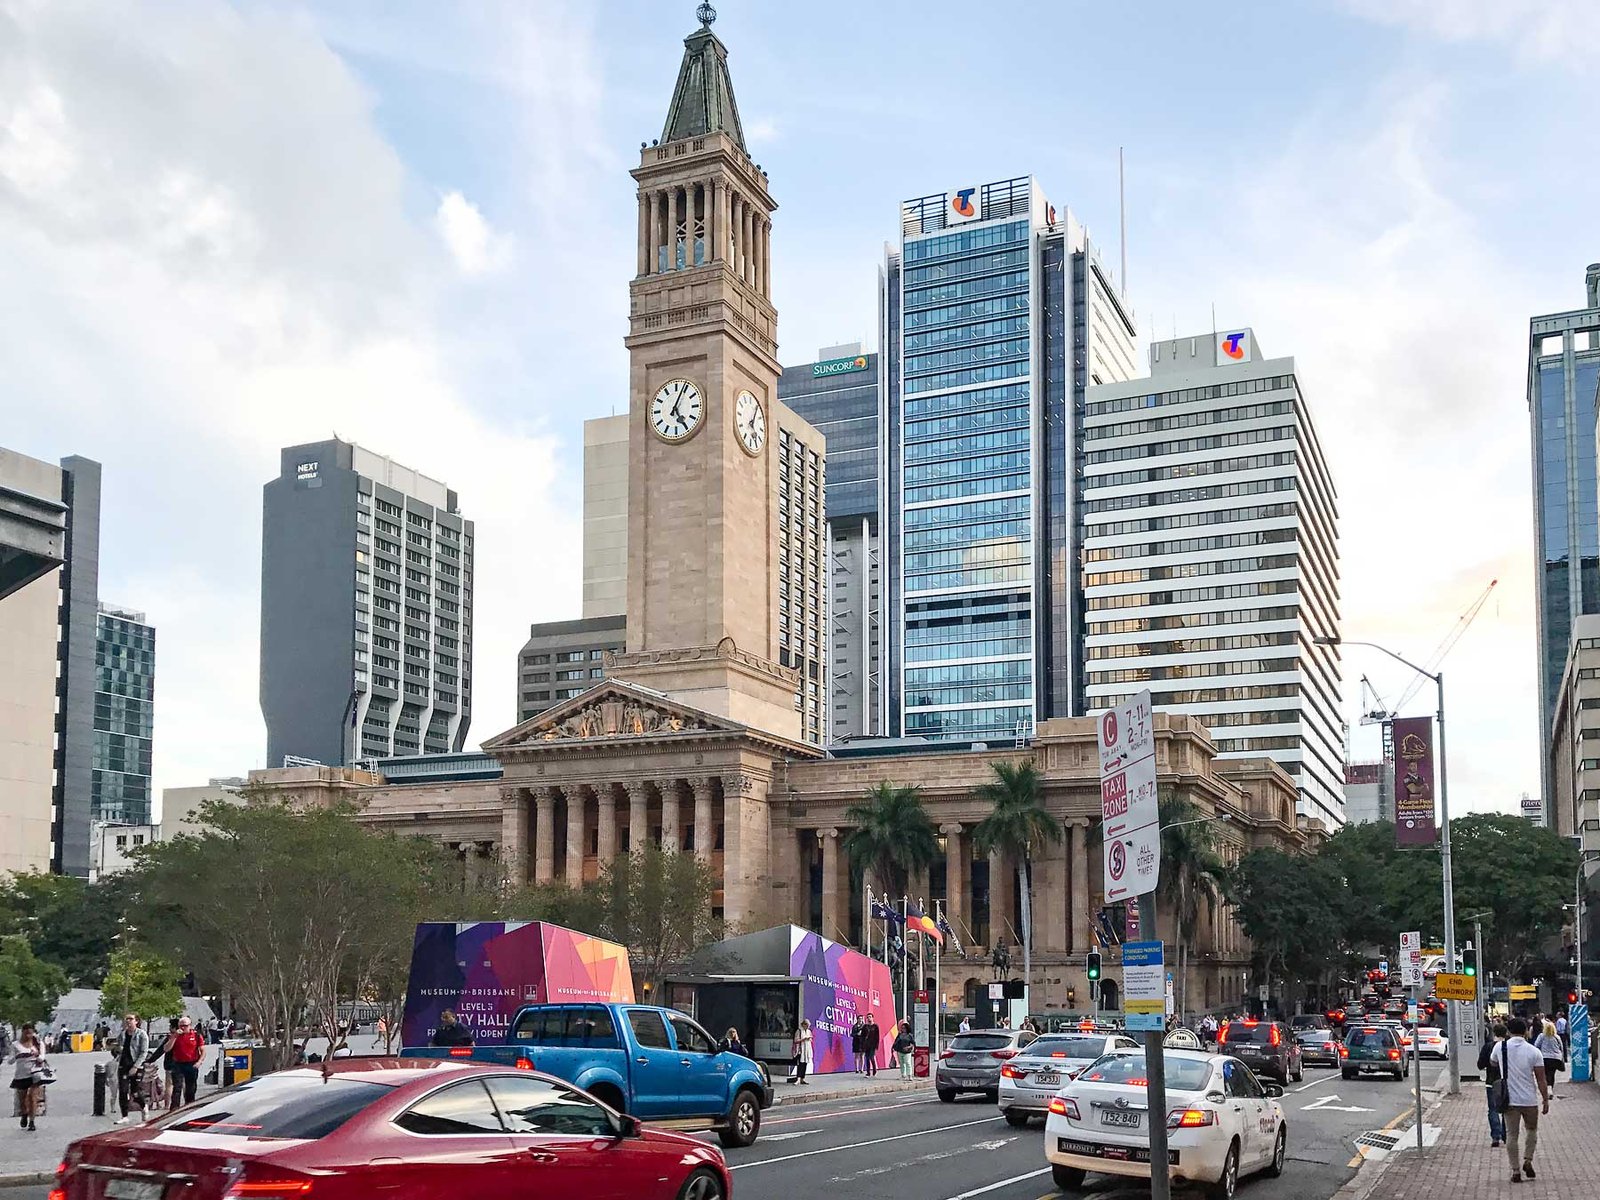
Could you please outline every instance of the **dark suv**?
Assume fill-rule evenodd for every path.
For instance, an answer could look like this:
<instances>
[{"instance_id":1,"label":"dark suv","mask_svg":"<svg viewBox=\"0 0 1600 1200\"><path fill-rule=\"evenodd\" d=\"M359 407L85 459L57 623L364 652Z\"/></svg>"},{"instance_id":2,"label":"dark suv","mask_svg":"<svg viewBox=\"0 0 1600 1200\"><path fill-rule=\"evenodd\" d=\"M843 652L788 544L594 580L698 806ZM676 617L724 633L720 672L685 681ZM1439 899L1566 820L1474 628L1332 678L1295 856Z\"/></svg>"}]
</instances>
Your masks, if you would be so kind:
<instances>
[{"instance_id":1,"label":"dark suv","mask_svg":"<svg viewBox=\"0 0 1600 1200\"><path fill-rule=\"evenodd\" d=\"M1282 1022L1245 1019L1225 1023L1219 1035L1218 1052L1230 1055L1243 1062L1262 1078L1271 1078L1282 1084L1303 1079L1303 1064L1299 1042Z\"/></svg>"}]
</instances>

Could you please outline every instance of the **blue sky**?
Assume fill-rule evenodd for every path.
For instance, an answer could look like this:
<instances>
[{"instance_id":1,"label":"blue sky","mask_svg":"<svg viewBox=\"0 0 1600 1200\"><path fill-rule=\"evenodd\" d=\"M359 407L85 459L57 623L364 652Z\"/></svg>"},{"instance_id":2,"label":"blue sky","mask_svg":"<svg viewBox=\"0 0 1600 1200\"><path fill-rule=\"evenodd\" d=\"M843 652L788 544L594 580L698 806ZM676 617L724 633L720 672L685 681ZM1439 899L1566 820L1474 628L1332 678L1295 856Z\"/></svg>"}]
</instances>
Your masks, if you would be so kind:
<instances>
[{"instance_id":1,"label":"blue sky","mask_svg":"<svg viewBox=\"0 0 1600 1200\"><path fill-rule=\"evenodd\" d=\"M580 421L626 406L625 312L635 213L629 170L640 142L659 134L693 4L546 0L472 4L0 2L0 353L0 442L45 459L81 452L107 464L103 596L148 611L159 626L157 786L260 766L265 744L255 694L260 489L281 445L340 434L450 481L479 527L480 567L474 741L512 721L514 655L529 622L577 613ZM1348 0L1289 4L879 3L846 7L726 0L719 21L752 151L776 194L774 285L785 361L872 331L876 266L905 196L1029 172L1117 258L1117 148L1126 148L1131 297L1143 335L1251 324L1268 355L1294 355L1340 487L1345 631L1424 657L1492 577L1497 593L1449 661L1455 806L1506 809L1538 785L1525 364L1527 316L1581 304L1583 265L1600 257L1588 57L1600 31L1600 9L1585 0ZM1362 672L1393 702L1406 683L1387 663L1352 649L1346 660L1352 716ZM1355 755L1374 753L1375 734L1356 730Z\"/></svg>"}]
</instances>

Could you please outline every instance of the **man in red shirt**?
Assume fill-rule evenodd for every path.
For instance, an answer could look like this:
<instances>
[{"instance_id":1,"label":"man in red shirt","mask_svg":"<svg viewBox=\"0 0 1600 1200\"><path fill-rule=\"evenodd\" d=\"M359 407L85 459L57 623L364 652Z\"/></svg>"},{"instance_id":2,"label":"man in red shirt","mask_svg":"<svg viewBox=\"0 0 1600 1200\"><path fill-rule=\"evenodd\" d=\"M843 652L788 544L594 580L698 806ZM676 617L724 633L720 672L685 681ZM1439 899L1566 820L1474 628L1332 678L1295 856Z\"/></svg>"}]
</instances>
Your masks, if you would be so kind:
<instances>
[{"instance_id":1,"label":"man in red shirt","mask_svg":"<svg viewBox=\"0 0 1600 1200\"><path fill-rule=\"evenodd\" d=\"M179 1017L176 1028L170 1033L166 1049L171 1054L173 1083L168 1110L174 1110L183 1105L194 1101L198 1084L200 1064L204 1056L205 1045L202 1036L194 1029L188 1016Z\"/></svg>"}]
</instances>

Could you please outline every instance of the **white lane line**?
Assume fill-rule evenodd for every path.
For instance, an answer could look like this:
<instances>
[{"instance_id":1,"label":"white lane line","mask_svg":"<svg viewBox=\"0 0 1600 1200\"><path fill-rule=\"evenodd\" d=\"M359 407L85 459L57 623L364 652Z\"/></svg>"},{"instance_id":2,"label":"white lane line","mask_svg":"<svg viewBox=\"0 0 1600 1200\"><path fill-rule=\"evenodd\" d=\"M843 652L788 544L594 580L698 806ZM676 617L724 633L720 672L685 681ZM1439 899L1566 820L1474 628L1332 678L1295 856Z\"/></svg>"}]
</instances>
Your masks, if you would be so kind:
<instances>
[{"instance_id":1,"label":"white lane line","mask_svg":"<svg viewBox=\"0 0 1600 1200\"><path fill-rule=\"evenodd\" d=\"M1308 1084L1290 1090L1298 1093L1331 1081L1336 1077L1332 1075L1327 1075Z\"/></svg>"},{"instance_id":2,"label":"white lane line","mask_svg":"<svg viewBox=\"0 0 1600 1200\"><path fill-rule=\"evenodd\" d=\"M862 1148L973 1126L994 1123L1002 1118L991 1116L983 1119L948 1125L844 1145L802 1152L753 1162L730 1164L729 1171L734 1170L764 1166L830 1153Z\"/></svg>"},{"instance_id":3,"label":"white lane line","mask_svg":"<svg viewBox=\"0 0 1600 1200\"><path fill-rule=\"evenodd\" d=\"M947 1200L967 1200L1011 1185L1020 1182L1050 1173L1051 1168L1047 1167L996 1182L982 1187L970 1190L949 1198Z\"/></svg>"},{"instance_id":4,"label":"white lane line","mask_svg":"<svg viewBox=\"0 0 1600 1200\"><path fill-rule=\"evenodd\" d=\"M895 1104L879 1105L841 1110L835 1110L804 1116L797 1116L763 1121L763 1127L778 1125L822 1121L832 1117L872 1112L886 1111L892 1109L935 1103L937 1099L931 1099L904 1102Z\"/></svg>"},{"instance_id":5,"label":"white lane line","mask_svg":"<svg viewBox=\"0 0 1600 1200\"><path fill-rule=\"evenodd\" d=\"M765 1142L774 1142L792 1140L824 1132L823 1130L812 1129L810 1130L802 1130L766 1135L759 1139Z\"/></svg>"}]
</instances>

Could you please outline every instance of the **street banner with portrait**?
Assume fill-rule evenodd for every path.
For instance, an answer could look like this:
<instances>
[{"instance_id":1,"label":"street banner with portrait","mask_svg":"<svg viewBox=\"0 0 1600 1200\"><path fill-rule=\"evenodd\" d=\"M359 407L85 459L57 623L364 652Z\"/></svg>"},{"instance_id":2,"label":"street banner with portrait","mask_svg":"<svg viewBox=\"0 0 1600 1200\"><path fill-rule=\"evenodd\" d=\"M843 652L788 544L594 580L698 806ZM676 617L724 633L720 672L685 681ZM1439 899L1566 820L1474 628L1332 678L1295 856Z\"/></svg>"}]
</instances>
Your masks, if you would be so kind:
<instances>
[{"instance_id":1,"label":"street banner with portrait","mask_svg":"<svg viewBox=\"0 0 1600 1200\"><path fill-rule=\"evenodd\" d=\"M1394 803L1397 847L1405 848L1431 847L1436 843L1438 834L1435 819L1433 721L1431 717L1396 718L1392 723L1395 764Z\"/></svg>"}]
</instances>

